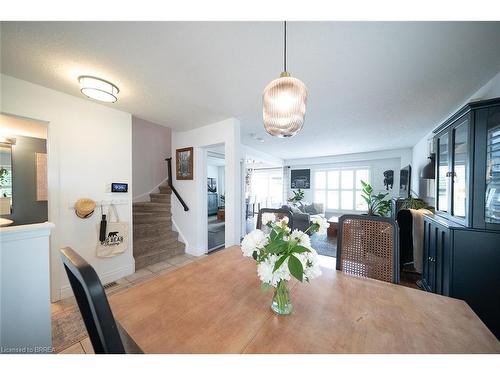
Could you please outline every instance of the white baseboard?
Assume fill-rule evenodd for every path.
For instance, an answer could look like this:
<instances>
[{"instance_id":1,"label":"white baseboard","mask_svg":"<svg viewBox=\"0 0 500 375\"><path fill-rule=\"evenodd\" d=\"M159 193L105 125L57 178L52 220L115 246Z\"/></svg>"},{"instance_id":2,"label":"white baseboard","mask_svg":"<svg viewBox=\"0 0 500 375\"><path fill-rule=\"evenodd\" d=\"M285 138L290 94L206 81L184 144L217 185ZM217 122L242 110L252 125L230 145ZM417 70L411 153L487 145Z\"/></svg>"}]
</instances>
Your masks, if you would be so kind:
<instances>
[{"instance_id":1,"label":"white baseboard","mask_svg":"<svg viewBox=\"0 0 500 375\"><path fill-rule=\"evenodd\" d=\"M173 217L172 218L172 224L173 230L177 232L178 234L178 241L184 243L187 249L188 247L188 243L185 238L181 230L180 230Z\"/></svg>"},{"instance_id":2,"label":"white baseboard","mask_svg":"<svg viewBox=\"0 0 500 375\"><path fill-rule=\"evenodd\" d=\"M135 260L134 262L124 267L111 271L110 271L98 276L102 284L104 285L117 280L123 277L131 275L135 272ZM73 294L70 284L62 286L59 290L59 300L67 298L73 296Z\"/></svg>"},{"instance_id":3,"label":"white baseboard","mask_svg":"<svg viewBox=\"0 0 500 375\"><path fill-rule=\"evenodd\" d=\"M135 202L142 202L142 198L146 198L146 201L149 200L149 194L151 194L157 192L160 186L164 184L168 181L168 177L167 177L154 187L148 192L141 194L135 197L133 197L132 201Z\"/></svg>"}]
</instances>

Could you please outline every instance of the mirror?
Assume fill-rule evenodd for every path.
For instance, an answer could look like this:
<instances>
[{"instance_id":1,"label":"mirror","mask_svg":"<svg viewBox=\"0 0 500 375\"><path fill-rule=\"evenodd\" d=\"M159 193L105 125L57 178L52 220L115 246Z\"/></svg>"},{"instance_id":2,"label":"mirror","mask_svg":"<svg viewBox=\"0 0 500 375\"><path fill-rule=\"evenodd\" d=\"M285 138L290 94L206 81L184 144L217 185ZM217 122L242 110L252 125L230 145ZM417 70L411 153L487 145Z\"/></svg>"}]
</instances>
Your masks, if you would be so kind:
<instances>
[{"instance_id":1,"label":"mirror","mask_svg":"<svg viewBox=\"0 0 500 375\"><path fill-rule=\"evenodd\" d=\"M0 139L0 215L11 215L12 197L12 144L12 140L8 139Z\"/></svg>"}]
</instances>

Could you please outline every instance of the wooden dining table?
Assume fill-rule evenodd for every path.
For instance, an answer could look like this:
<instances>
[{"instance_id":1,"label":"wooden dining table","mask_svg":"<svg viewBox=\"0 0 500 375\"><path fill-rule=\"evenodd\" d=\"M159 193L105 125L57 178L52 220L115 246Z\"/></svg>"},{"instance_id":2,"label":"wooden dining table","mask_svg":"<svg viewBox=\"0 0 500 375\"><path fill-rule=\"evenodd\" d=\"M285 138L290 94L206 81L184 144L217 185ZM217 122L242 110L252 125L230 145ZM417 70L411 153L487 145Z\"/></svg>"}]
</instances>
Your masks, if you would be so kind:
<instances>
[{"instance_id":1,"label":"wooden dining table","mask_svg":"<svg viewBox=\"0 0 500 375\"><path fill-rule=\"evenodd\" d=\"M181 268L113 295L109 299L114 316L145 353L500 353L500 343L467 304L463 301L381 281L351 276L332 269L322 268L322 275L308 283L290 282L290 294L293 307L292 315L278 317L270 308L273 291L262 292L253 259L243 257L239 247L235 246L201 258Z\"/></svg>"}]
</instances>

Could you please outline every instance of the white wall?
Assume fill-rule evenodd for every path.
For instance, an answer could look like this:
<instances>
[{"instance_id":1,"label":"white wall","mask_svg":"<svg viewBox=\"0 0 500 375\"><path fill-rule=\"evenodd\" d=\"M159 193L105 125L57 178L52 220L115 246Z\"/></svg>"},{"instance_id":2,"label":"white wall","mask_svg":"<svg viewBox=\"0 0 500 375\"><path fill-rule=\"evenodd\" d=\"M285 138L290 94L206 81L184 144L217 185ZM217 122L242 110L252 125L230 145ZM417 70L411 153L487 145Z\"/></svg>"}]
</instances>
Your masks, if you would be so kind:
<instances>
[{"instance_id":1,"label":"white wall","mask_svg":"<svg viewBox=\"0 0 500 375\"><path fill-rule=\"evenodd\" d=\"M152 123L136 117L132 117L132 139L133 177L132 181L134 189L134 202L150 201L149 193L167 179L167 165L165 159L171 156L171 129L167 127Z\"/></svg>"},{"instance_id":2,"label":"white wall","mask_svg":"<svg viewBox=\"0 0 500 375\"><path fill-rule=\"evenodd\" d=\"M433 206L435 205L434 192L434 180L421 179L420 174L423 167L429 162L428 158L431 152L431 142L433 134L431 133L419 141L412 149L412 157L413 161L412 170L412 176L411 181L412 189L418 197L424 200L428 205Z\"/></svg>"},{"instance_id":3,"label":"white wall","mask_svg":"<svg viewBox=\"0 0 500 375\"><path fill-rule=\"evenodd\" d=\"M268 166L276 166L276 167L284 165L284 160L280 158L273 156L261 151L255 149L249 146L242 145L242 154L244 159L248 158L258 161L256 162L264 163Z\"/></svg>"},{"instance_id":4,"label":"white wall","mask_svg":"<svg viewBox=\"0 0 500 375\"><path fill-rule=\"evenodd\" d=\"M225 193L225 167L223 166L217 166L217 190L219 195L224 195Z\"/></svg>"},{"instance_id":5,"label":"white wall","mask_svg":"<svg viewBox=\"0 0 500 375\"><path fill-rule=\"evenodd\" d=\"M176 180L174 171L174 186L189 207L189 211L185 212L177 199L172 196L172 212L175 229L179 231L182 239L186 244L186 252L195 255L200 255L206 253L207 247L207 196L206 191L207 171L206 167L207 163L206 147L218 144L224 144L225 163L225 236L226 246L239 244L241 228L241 218L240 167L241 155L240 132L240 122L235 119L228 119L223 121L184 132L172 132L172 152L179 148L194 147L194 180ZM173 171L176 169L174 156Z\"/></svg>"},{"instance_id":6,"label":"white wall","mask_svg":"<svg viewBox=\"0 0 500 375\"><path fill-rule=\"evenodd\" d=\"M368 167L371 172L371 183L375 192L388 192L390 197L395 197L399 196L399 176L400 168L412 163L411 162L412 149L401 149L351 154L299 159L285 160L285 165L290 166L290 170L299 169L311 169L311 189L305 189L304 201L314 202L313 191L314 193L314 173L316 170L342 167ZM383 183L384 178L383 173L386 170L394 170L394 179L393 188L387 191ZM290 186L290 172L286 183L287 197L293 196Z\"/></svg>"},{"instance_id":7,"label":"white wall","mask_svg":"<svg viewBox=\"0 0 500 375\"><path fill-rule=\"evenodd\" d=\"M62 296L70 295L71 291L59 255L59 248L69 246L82 255L96 270L103 283L113 281L134 272L134 262L132 250L132 231L130 230L129 247L126 252L113 258L103 259L95 257L95 248L97 240L97 231L96 226L100 220L99 210L89 219L83 220L77 217L69 206L80 197L87 197L95 200L126 199L129 203L117 206L121 221L132 223L132 185L128 194L106 193L106 184L113 182L132 183L132 174L131 115L96 103L89 100L68 95L8 76L3 75L2 80L2 112L49 122L48 131L48 175L49 197L49 220L55 224L51 237L51 277L52 299L57 300Z\"/></svg>"},{"instance_id":8,"label":"white wall","mask_svg":"<svg viewBox=\"0 0 500 375\"><path fill-rule=\"evenodd\" d=\"M49 248L49 236L54 224L50 223L4 227L0 228L0 353L9 353L9 350L25 350L24 353L49 353L52 346L50 293Z\"/></svg>"},{"instance_id":9,"label":"white wall","mask_svg":"<svg viewBox=\"0 0 500 375\"><path fill-rule=\"evenodd\" d=\"M217 187L219 187L218 174L218 167L215 165L208 164L207 167L207 178L215 178L217 182Z\"/></svg>"},{"instance_id":10,"label":"white wall","mask_svg":"<svg viewBox=\"0 0 500 375\"><path fill-rule=\"evenodd\" d=\"M420 179L420 174L421 170L428 162L429 151L428 142L433 136L432 130L438 126L465 104L472 101L490 99L500 97L500 71L489 81L456 108L451 108L449 114L435 124L429 124L429 133L417 142L416 143L412 150L413 167L412 172L412 189L430 205L434 205L434 195L432 183L428 186L427 182Z\"/></svg>"}]
</instances>

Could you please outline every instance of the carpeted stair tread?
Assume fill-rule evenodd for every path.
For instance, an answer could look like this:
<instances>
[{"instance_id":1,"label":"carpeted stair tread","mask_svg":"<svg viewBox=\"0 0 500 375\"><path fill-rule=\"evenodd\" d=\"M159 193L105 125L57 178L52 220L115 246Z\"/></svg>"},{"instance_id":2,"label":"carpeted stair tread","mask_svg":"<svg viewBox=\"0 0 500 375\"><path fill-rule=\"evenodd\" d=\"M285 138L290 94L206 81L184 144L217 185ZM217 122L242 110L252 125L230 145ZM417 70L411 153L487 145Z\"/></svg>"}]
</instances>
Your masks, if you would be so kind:
<instances>
[{"instance_id":1,"label":"carpeted stair tread","mask_svg":"<svg viewBox=\"0 0 500 375\"><path fill-rule=\"evenodd\" d=\"M137 270L147 266L164 260L176 255L185 253L185 244L178 241L178 233L172 230L171 197L172 189L167 185L163 185L159 187L159 193L150 193L150 202L137 202L133 203L133 251Z\"/></svg>"}]
</instances>

